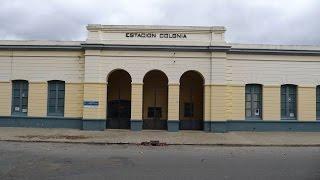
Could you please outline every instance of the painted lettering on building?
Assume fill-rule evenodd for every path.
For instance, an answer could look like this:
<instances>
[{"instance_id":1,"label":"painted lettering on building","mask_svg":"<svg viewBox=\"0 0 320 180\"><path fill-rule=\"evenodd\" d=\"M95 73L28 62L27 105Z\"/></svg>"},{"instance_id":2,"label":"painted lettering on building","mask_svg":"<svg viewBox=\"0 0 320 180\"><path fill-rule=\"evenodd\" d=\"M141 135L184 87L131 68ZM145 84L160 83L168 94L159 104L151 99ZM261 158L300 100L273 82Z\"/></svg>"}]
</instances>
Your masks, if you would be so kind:
<instances>
[{"instance_id":1,"label":"painted lettering on building","mask_svg":"<svg viewBox=\"0 0 320 180\"><path fill-rule=\"evenodd\" d=\"M125 33L125 37L130 38L156 38L177 39L186 39L187 37L187 35L183 33L160 33L144 32L128 32L130 33Z\"/></svg>"}]
</instances>

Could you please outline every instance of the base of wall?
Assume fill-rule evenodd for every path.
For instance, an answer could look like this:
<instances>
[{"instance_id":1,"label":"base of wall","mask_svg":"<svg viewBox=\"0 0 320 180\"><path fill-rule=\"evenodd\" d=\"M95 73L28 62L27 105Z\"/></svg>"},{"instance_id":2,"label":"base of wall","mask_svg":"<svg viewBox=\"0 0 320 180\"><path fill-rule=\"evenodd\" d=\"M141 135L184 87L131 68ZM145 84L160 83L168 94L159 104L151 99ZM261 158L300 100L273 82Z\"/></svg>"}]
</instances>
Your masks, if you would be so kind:
<instances>
[{"instance_id":1,"label":"base of wall","mask_svg":"<svg viewBox=\"0 0 320 180\"><path fill-rule=\"evenodd\" d=\"M102 120L92 119L84 119L82 120L83 124L82 128L83 130L100 131L104 131L106 128L106 121L101 119Z\"/></svg>"},{"instance_id":2,"label":"base of wall","mask_svg":"<svg viewBox=\"0 0 320 180\"><path fill-rule=\"evenodd\" d=\"M259 132L274 131L282 131L305 132L320 132L320 121L286 121L282 120L276 121L269 121L265 120L253 121L254 120L248 121L242 120L238 121L232 120L234 121L210 121L212 122L205 121L203 124L203 130L207 132L223 133L230 131L255 131ZM0 116L0 127L24 127L47 128L68 128L88 130L98 130L102 131L106 129L106 121L102 119L101 120L93 119L71 118L49 117L31 117L9 116ZM130 120L131 130L136 131L141 131L143 126L143 120ZM171 120L167 121L168 131L173 132L179 131L180 121L174 121Z\"/></svg>"},{"instance_id":3,"label":"base of wall","mask_svg":"<svg viewBox=\"0 0 320 180\"><path fill-rule=\"evenodd\" d=\"M189 119L191 120L180 120L179 123L179 129L182 130L202 130L204 129L204 125L203 120L193 120Z\"/></svg>"},{"instance_id":4,"label":"base of wall","mask_svg":"<svg viewBox=\"0 0 320 180\"><path fill-rule=\"evenodd\" d=\"M209 121L204 121L203 126L204 126L203 129L205 132L210 132L211 130L211 122Z\"/></svg>"},{"instance_id":5,"label":"base of wall","mask_svg":"<svg viewBox=\"0 0 320 180\"><path fill-rule=\"evenodd\" d=\"M142 120L131 120L130 122L131 130L134 131L141 131L142 130L143 122Z\"/></svg>"},{"instance_id":6,"label":"base of wall","mask_svg":"<svg viewBox=\"0 0 320 180\"><path fill-rule=\"evenodd\" d=\"M168 120L167 123L168 131L171 132L178 132L179 130L179 121L177 120Z\"/></svg>"},{"instance_id":7,"label":"base of wall","mask_svg":"<svg viewBox=\"0 0 320 180\"><path fill-rule=\"evenodd\" d=\"M168 126L167 128L167 120L159 119L143 119L143 123L142 128L148 130L146 129L151 130L167 130Z\"/></svg>"},{"instance_id":8,"label":"base of wall","mask_svg":"<svg viewBox=\"0 0 320 180\"><path fill-rule=\"evenodd\" d=\"M106 123L106 128L109 129L130 129L130 118L107 118Z\"/></svg>"},{"instance_id":9,"label":"base of wall","mask_svg":"<svg viewBox=\"0 0 320 180\"><path fill-rule=\"evenodd\" d=\"M30 117L10 116L0 116L0 127L24 127L45 128L67 128L78 129L82 129L82 118L70 118L50 117Z\"/></svg>"},{"instance_id":10,"label":"base of wall","mask_svg":"<svg viewBox=\"0 0 320 180\"><path fill-rule=\"evenodd\" d=\"M299 120L291 121L283 121L285 120L273 121L262 120L254 121L246 121L242 120L240 121L212 121L211 124L211 132L217 132L222 133L230 131L253 131L258 132L279 131L283 131L304 132L320 132L320 121L297 121Z\"/></svg>"},{"instance_id":11,"label":"base of wall","mask_svg":"<svg viewBox=\"0 0 320 180\"><path fill-rule=\"evenodd\" d=\"M210 124L211 130L209 131L213 132L216 132L221 133L228 132L227 123L229 122L224 121L222 122L211 122L211 126Z\"/></svg>"}]
</instances>

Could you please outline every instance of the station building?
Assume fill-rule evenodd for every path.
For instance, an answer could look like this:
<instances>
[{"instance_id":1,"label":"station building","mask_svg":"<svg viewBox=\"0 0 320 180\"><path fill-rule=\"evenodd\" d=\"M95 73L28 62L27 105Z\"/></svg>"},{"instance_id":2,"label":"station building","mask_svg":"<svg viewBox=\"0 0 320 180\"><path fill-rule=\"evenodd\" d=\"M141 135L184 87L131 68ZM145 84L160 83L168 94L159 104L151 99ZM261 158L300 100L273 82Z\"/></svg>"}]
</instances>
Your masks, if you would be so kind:
<instances>
[{"instance_id":1,"label":"station building","mask_svg":"<svg viewBox=\"0 0 320 180\"><path fill-rule=\"evenodd\" d=\"M320 131L320 54L320 46L293 46L241 44L227 43L224 36L226 29L220 26L208 27L180 26L135 26L87 25L88 35L86 41L0 41L0 126L23 127L74 128L88 130L123 129L141 130L152 129L173 131L186 130L202 130L210 132L245 131Z\"/></svg>"}]
</instances>

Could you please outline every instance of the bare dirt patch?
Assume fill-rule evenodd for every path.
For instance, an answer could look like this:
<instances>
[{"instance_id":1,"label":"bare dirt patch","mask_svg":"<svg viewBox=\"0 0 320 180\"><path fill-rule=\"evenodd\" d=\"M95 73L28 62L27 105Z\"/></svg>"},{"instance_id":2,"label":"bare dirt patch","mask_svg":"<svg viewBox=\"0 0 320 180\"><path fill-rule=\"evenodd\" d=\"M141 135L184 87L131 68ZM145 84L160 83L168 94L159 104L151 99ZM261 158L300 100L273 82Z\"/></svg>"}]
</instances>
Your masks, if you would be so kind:
<instances>
[{"instance_id":1,"label":"bare dirt patch","mask_svg":"<svg viewBox=\"0 0 320 180\"><path fill-rule=\"evenodd\" d=\"M30 139L42 139L40 140L49 139L64 139L73 140L82 139L86 139L90 138L89 136L79 135L27 135L23 136L17 136L15 137Z\"/></svg>"}]
</instances>

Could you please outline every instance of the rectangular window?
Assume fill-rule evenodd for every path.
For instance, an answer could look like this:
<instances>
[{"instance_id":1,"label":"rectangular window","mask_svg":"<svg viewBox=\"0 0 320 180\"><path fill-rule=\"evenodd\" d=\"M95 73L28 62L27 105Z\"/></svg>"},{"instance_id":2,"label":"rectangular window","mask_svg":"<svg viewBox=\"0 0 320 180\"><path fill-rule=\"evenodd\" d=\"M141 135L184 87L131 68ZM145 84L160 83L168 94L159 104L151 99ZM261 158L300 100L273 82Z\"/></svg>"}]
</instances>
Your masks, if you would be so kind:
<instances>
[{"instance_id":1,"label":"rectangular window","mask_svg":"<svg viewBox=\"0 0 320 180\"><path fill-rule=\"evenodd\" d=\"M245 88L245 109L246 119L262 119L262 86L258 84L247 84Z\"/></svg>"},{"instance_id":2,"label":"rectangular window","mask_svg":"<svg viewBox=\"0 0 320 180\"><path fill-rule=\"evenodd\" d=\"M282 85L281 88L281 118L285 120L295 120L297 116L297 99L296 101L297 93L297 89L296 85Z\"/></svg>"},{"instance_id":3,"label":"rectangular window","mask_svg":"<svg viewBox=\"0 0 320 180\"><path fill-rule=\"evenodd\" d=\"M65 83L62 81L49 81L48 84L48 116L64 116L64 112L65 96Z\"/></svg>"},{"instance_id":4,"label":"rectangular window","mask_svg":"<svg viewBox=\"0 0 320 180\"><path fill-rule=\"evenodd\" d=\"M184 117L193 117L194 115L194 103L184 103Z\"/></svg>"},{"instance_id":5,"label":"rectangular window","mask_svg":"<svg viewBox=\"0 0 320 180\"><path fill-rule=\"evenodd\" d=\"M148 117L151 118L161 118L162 116L162 111L161 107L148 107Z\"/></svg>"},{"instance_id":6,"label":"rectangular window","mask_svg":"<svg viewBox=\"0 0 320 180\"><path fill-rule=\"evenodd\" d=\"M17 115L26 116L28 111L28 81L22 80L14 80L16 81L12 81L12 115Z\"/></svg>"}]
</instances>

